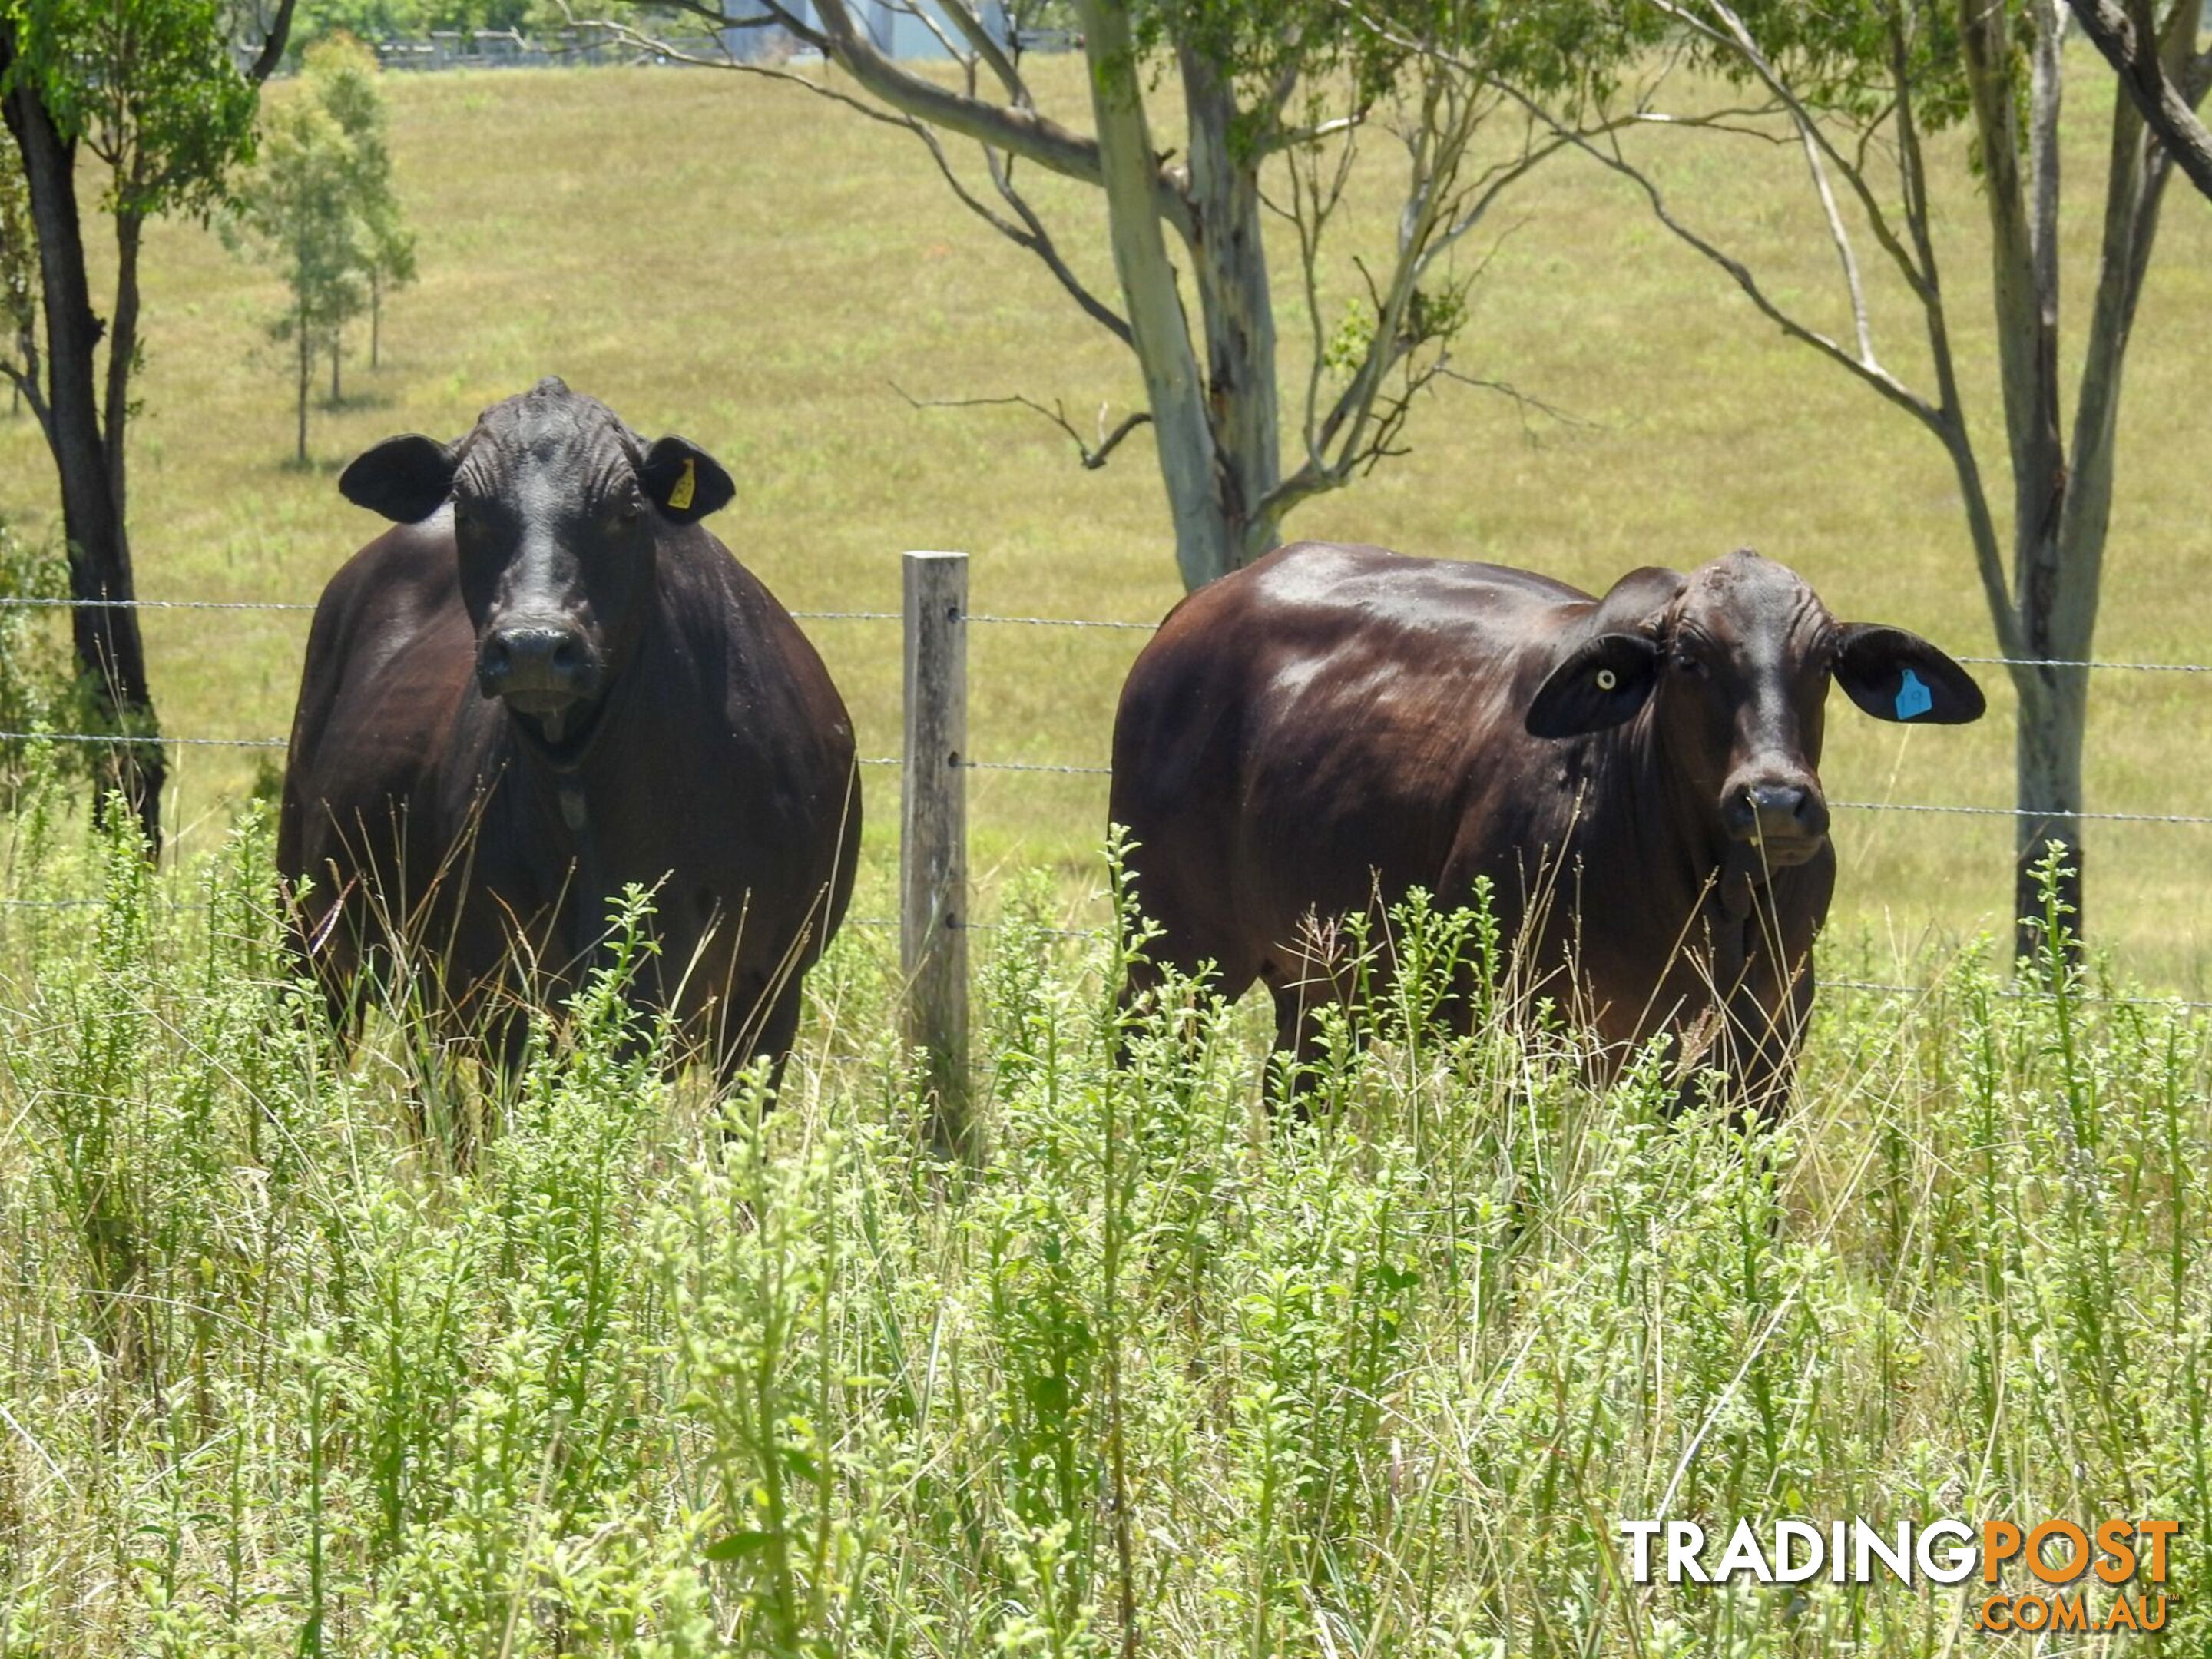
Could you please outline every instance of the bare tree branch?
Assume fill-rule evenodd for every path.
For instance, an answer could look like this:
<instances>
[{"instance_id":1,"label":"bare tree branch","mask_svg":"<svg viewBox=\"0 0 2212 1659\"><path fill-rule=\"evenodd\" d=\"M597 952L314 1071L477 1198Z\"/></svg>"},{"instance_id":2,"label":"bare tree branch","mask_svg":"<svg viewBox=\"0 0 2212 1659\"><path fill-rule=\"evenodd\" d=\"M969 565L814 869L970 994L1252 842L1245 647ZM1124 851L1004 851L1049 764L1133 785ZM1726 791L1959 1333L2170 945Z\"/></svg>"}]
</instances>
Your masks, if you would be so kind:
<instances>
[{"instance_id":1,"label":"bare tree branch","mask_svg":"<svg viewBox=\"0 0 2212 1659\"><path fill-rule=\"evenodd\" d=\"M246 79L258 85L265 82L281 63L287 46L295 7L295 0L281 0L276 14L253 63L247 71Z\"/></svg>"},{"instance_id":2,"label":"bare tree branch","mask_svg":"<svg viewBox=\"0 0 2212 1659\"><path fill-rule=\"evenodd\" d=\"M1601 424L1574 414L1500 380L1470 375L1450 367L1448 358L1437 365L1433 376L1480 390L1488 391L1507 398L1522 412L1524 430L1534 430L1527 417L1531 410L1565 426L1598 430Z\"/></svg>"},{"instance_id":3,"label":"bare tree branch","mask_svg":"<svg viewBox=\"0 0 2212 1659\"><path fill-rule=\"evenodd\" d=\"M1911 52L1901 14L1893 10L1889 21L1890 59L1896 94L1893 108L1897 134L1897 158L1905 216L1923 280L1914 285L1923 304L1924 326L1936 380L1942 422L1935 428L1958 476L1978 574L2002 655L2017 658L2026 655L2024 632L2007 580L1996 529L1967 426L1942 295L1940 268L1934 243L1924 154L1920 143L1910 70Z\"/></svg>"},{"instance_id":4,"label":"bare tree branch","mask_svg":"<svg viewBox=\"0 0 2212 1659\"><path fill-rule=\"evenodd\" d=\"M912 118L891 113L812 76L780 66L729 56L710 57L691 52L611 19L590 20L623 41L666 57L670 61L692 66L726 70L797 87L817 97L848 108L872 121L902 131L917 130ZM681 9L692 11L700 9L686 5Z\"/></svg>"},{"instance_id":5,"label":"bare tree branch","mask_svg":"<svg viewBox=\"0 0 2212 1659\"><path fill-rule=\"evenodd\" d=\"M1825 128L1759 49L1744 21L1721 0L1705 1L1722 18L1723 27L1717 28L1673 0L1655 0L1660 9L1716 45L1740 58L1758 76L1777 104L1790 118L1802 143L1816 145L1844 177L1878 243L1917 295L1923 296L1923 275L1903 240L1896 234L1881 200L1867 183L1862 171L1832 143Z\"/></svg>"},{"instance_id":6,"label":"bare tree branch","mask_svg":"<svg viewBox=\"0 0 2212 1659\"><path fill-rule=\"evenodd\" d=\"M2193 89L2168 74L2157 47L2155 34L2140 27L2118 0L2069 0L2081 28L2116 70L2121 85L2167 152L2206 198L2212 200L2212 135L2195 112L2204 95L2202 73L2188 77L2197 83ZM2212 52L2198 61L2212 63Z\"/></svg>"},{"instance_id":7,"label":"bare tree branch","mask_svg":"<svg viewBox=\"0 0 2212 1659\"><path fill-rule=\"evenodd\" d=\"M1007 229L1009 238L1036 256L1079 307L1126 346L1133 343L1128 322L1079 278L1065 260L1042 221L1012 183L1011 162L987 146L984 154L996 189L1022 221L1024 234Z\"/></svg>"},{"instance_id":8,"label":"bare tree branch","mask_svg":"<svg viewBox=\"0 0 2212 1659\"><path fill-rule=\"evenodd\" d=\"M1802 146L1839 262L1849 297L1860 362L1871 366L1877 362L1868 307L1856 258L1828 179L1820 147L1801 123L1797 127Z\"/></svg>"},{"instance_id":9,"label":"bare tree branch","mask_svg":"<svg viewBox=\"0 0 2212 1659\"><path fill-rule=\"evenodd\" d=\"M1100 407L1096 439L1088 444L1065 416L1063 405L1056 399L1050 409L1023 394L951 399L917 399L894 382L888 382L902 398L916 410L1018 406L1038 414L1064 432L1076 447L1082 467L1094 471L1104 466L1115 449L1137 428L1151 423L1152 416L1147 410L1132 410L1109 430L1106 425L1107 404Z\"/></svg>"},{"instance_id":10,"label":"bare tree branch","mask_svg":"<svg viewBox=\"0 0 2212 1659\"><path fill-rule=\"evenodd\" d=\"M39 388L33 363L28 369L14 362L0 362L0 371L21 395L44 433L51 437L52 423L50 413Z\"/></svg>"},{"instance_id":11,"label":"bare tree branch","mask_svg":"<svg viewBox=\"0 0 2212 1659\"><path fill-rule=\"evenodd\" d=\"M1940 425L1941 411L1876 363L1863 362L1833 339L1784 310L1765 289L1749 267L1686 225L1674 215L1655 180L1621 152L1617 137L1602 149L1579 134L1571 141L1601 164L1643 191L1656 218L1679 240L1725 271L1756 307L1787 335L1838 363L1887 398L1931 427ZM1531 100L1527 105L1547 122L1552 118Z\"/></svg>"},{"instance_id":12,"label":"bare tree branch","mask_svg":"<svg viewBox=\"0 0 2212 1659\"><path fill-rule=\"evenodd\" d=\"M1261 155L1274 155L1291 149L1307 147L1354 132L1365 123L1367 112L1360 111L1308 125L1295 127L1279 127L1256 143L1255 149Z\"/></svg>"},{"instance_id":13,"label":"bare tree branch","mask_svg":"<svg viewBox=\"0 0 2212 1659\"><path fill-rule=\"evenodd\" d=\"M990 70L1017 108L1034 111L1034 102L1027 86L1013 61L1009 58L965 0L938 0L969 45L977 59Z\"/></svg>"},{"instance_id":14,"label":"bare tree branch","mask_svg":"<svg viewBox=\"0 0 2212 1659\"><path fill-rule=\"evenodd\" d=\"M854 21L843 0L812 0L818 27L811 25L781 0L763 0L763 6L798 37L816 46L873 96L904 115L1028 159L1046 169L1097 186L1104 184L1097 139L1077 133L1024 104L995 104L915 73L885 55ZM1188 204L1170 173L1163 167L1153 181L1155 209L1187 240L1194 233ZM677 9L723 27L726 22L700 0L672 0ZM607 27L664 50L666 45L635 27L607 20ZM673 52L689 63L713 61Z\"/></svg>"}]
</instances>

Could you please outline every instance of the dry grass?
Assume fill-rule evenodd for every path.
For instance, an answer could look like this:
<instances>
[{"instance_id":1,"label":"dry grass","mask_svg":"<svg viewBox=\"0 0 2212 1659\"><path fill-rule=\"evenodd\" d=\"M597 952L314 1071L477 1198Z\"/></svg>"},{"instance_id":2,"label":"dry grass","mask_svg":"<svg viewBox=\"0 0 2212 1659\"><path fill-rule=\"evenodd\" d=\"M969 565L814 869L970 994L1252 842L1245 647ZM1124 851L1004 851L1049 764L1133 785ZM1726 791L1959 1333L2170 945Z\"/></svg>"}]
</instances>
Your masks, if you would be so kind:
<instances>
[{"instance_id":1,"label":"dry grass","mask_svg":"<svg viewBox=\"0 0 2212 1659\"><path fill-rule=\"evenodd\" d=\"M895 609L900 548L969 549L978 608L1005 613L1151 618L1177 596L1158 485L1142 434L1102 473L1081 472L1060 436L1021 410L915 411L900 398L1021 392L1125 408L1137 391L1131 365L1022 255L959 213L912 143L792 90L705 74L603 70L390 81L401 193L422 234L422 283L391 306L382 372L355 368L348 406L314 416L314 471L290 470L288 386L258 329L277 292L195 226L164 226L153 239L133 512L143 591L150 596L307 599L375 526L336 495L334 470L366 444L400 428L458 434L484 404L554 371L609 401L643 431L679 428L720 454L742 486L719 532L793 607ZM1293 520L1292 532L1530 565L1595 585L1639 562L1690 563L1748 542L1803 570L1842 615L1911 625L1962 653L1990 648L1949 471L1932 440L1774 331L1595 169L1560 163L1508 206L1514 228L1481 287L1464 366L1526 386L1591 424L1530 427L1499 397L1455 387L1419 411L1411 457ZM2178 189L2137 330L2100 652L2150 659L2206 659L2203 319L2212 290L2212 210ZM1837 832L1846 866L1838 924L1878 948L1993 926L2009 896L2009 826L2002 820L1847 813ZM1101 761L1116 687L1141 635L1000 628L974 641L975 752L987 757ZM2212 980L2212 830L2100 824L2092 838L2093 927L2138 973L2202 995ZM173 733L268 735L287 727L304 617L179 614L149 619L158 699ZM1795 155L1678 137L1667 166L1699 221L1736 235L1781 292L1833 312L1832 278ZM2175 757L2200 748L2212 701L2204 677L2115 674L2099 684L2092 720L2092 805L2108 810L2212 813L2212 779ZM2010 803L2009 697L1994 682L1996 714L1970 732L1915 733L1838 713L1824 775L1838 798ZM1103 780L983 775L974 786L979 862L1093 871ZM1988 333L1973 313L1987 256L1960 141L1945 140L1944 252L1978 416L1995 417ZM873 623L813 625L875 754L896 749L897 672L892 632ZM179 766L187 848L222 821L252 766L235 751L191 750ZM0 422L0 509L37 529L50 486L28 419ZM2072 183L2094 185L2109 90L2085 58L2068 132ZM2069 223L2067 295L2078 306L2094 279L2094 222L2081 211ZM1038 190L1080 253L1095 203L1048 185ZM887 856L896 774L872 774L872 843ZM1895 294L1877 307L1897 367L1916 363ZM1304 326L1285 297L1285 337Z\"/></svg>"}]
</instances>

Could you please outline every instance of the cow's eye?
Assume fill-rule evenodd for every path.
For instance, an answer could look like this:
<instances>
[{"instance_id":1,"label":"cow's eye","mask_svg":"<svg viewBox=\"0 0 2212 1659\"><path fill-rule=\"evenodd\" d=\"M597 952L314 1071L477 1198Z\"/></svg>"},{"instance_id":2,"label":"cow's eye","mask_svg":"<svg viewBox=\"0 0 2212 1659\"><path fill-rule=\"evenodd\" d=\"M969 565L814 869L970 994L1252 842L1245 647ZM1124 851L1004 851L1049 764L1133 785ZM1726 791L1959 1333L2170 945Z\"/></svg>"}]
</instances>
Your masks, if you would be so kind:
<instances>
[{"instance_id":1,"label":"cow's eye","mask_svg":"<svg viewBox=\"0 0 2212 1659\"><path fill-rule=\"evenodd\" d=\"M1708 672L1705 665L1700 658L1683 651L1677 651L1671 655L1670 665L1675 672L1694 678L1705 678Z\"/></svg>"}]
</instances>

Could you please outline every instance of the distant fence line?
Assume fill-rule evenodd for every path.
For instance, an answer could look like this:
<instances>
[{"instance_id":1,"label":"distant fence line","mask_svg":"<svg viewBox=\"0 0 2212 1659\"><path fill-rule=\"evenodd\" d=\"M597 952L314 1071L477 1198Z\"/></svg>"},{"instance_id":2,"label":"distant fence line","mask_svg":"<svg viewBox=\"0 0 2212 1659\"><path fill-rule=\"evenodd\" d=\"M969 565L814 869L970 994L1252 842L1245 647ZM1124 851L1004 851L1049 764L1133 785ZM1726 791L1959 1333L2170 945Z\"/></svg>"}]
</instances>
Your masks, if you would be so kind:
<instances>
[{"instance_id":1,"label":"distant fence line","mask_svg":"<svg viewBox=\"0 0 2212 1659\"><path fill-rule=\"evenodd\" d=\"M646 64L659 61L655 54L605 28L586 25L566 27L544 36L525 36L518 30L433 31L422 38L390 38L369 43L382 67L397 70L429 71L463 68L517 68Z\"/></svg>"},{"instance_id":2,"label":"distant fence line","mask_svg":"<svg viewBox=\"0 0 2212 1659\"><path fill-rule=\"evenodd\" d=\"M586 66L685 66L685 58L672 56L615 28L586 21L532 35L517 29L433 30L418 36L390 36L367 42L382 67L402 71ZM858 20L878 50L900 60L943 59L951 56L942 36L922 18L902 7L862 0ZM817 61L818 56L781 27L734 20L715 37L734 63ZM1066 29L1023 28L1019 33L1018 49L1026 53L1064 52L1075 49L1077 36ZM1013 32L1003 12L988 4L984 9L985 25L1002 46L1013 40ZM239 46L241 70L260 49L258 40Z\"/></svg>"}]
</instances>

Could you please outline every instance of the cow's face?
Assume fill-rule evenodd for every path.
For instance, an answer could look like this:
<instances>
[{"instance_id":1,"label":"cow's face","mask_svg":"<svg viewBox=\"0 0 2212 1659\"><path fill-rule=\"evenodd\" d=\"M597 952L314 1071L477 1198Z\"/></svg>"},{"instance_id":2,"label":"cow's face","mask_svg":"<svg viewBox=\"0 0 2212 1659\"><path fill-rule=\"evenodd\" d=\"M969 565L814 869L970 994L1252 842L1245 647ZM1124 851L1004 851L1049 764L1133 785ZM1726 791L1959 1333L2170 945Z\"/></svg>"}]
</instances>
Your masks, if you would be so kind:
<instances>
[{"instance_id":1,"label":"cow's face","mask_svg":"<svg viewBox=\"0 0 2212 1659\"><path fill-rule=\"evenodd\" d=\"M726 504L735 492L727 473L705 453L679 437L645 444L605 405L550 379L532 391L487 409L471 434L451 446L414 434L390 440L362 454L341 475L340 488L351 501L405 523L450 508L463 597L477 633L477 680L483 696L498 697L549 745L574 741L628 659L651 600L659 537L669 526L688 524Z\"/></svg>"},{"instance_id":2,"label":"cow's face","mask_svg":"<svg viewBox=\"0 0 2212 1659\"><path fill-rule=\"evenodd\" d=\"M1972 678L1948 656L1905 629L1835 622L1807 583L1789 569L1745 549L1686 576L1657 569L1635 572L1608 592L1539 690L1526 719L1536 736L1569 737L1620 724L1648 708L1650 738L1724 841L1750 846L1770 869L1808 861L1826 842L1829 813L1818 775L1826 696L1832 679L1870 715L1911 724L1958 724L1979 718L1985 702Z\"/></svg>"}]
</instances>

